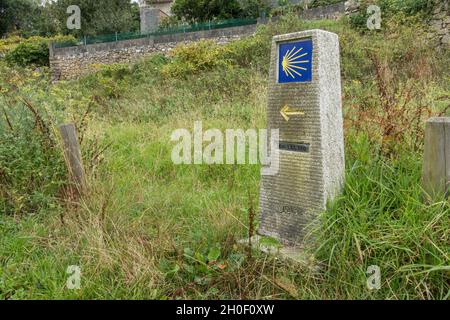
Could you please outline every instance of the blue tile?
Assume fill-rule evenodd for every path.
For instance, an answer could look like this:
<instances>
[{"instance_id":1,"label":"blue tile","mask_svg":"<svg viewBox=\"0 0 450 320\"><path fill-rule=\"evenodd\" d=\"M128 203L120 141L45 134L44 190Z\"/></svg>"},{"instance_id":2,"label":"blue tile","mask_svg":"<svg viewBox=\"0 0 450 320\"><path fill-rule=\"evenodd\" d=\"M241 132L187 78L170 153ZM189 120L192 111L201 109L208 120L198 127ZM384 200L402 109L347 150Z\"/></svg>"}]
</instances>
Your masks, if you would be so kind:
<instances>
[{"instance_id":1,"label":"blue tile","mask_svg":"<svg viewBox=\"0 0 450 320\"><path fill-rule=\"evenodd\" d=\"M312 82L312 67L313 43L311 39L286 43L281 43L279 46L279 60L278 83L308 82Z\"/></svg>"}]
</instances>

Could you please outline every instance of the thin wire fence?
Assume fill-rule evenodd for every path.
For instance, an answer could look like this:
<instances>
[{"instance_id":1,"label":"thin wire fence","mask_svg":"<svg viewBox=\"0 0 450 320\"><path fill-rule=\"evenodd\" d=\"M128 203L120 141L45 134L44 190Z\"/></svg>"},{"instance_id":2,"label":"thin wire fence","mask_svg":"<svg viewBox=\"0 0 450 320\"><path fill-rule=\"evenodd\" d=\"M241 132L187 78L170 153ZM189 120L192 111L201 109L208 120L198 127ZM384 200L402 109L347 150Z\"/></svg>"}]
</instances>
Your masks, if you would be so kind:
<instances>
[{"instance_id":1,"label":"thin wire fence","mask_svg":"<svg viewBox=\"0 0 450 320\"><path fill-rule=\"evenodd\" d=\"M144 38L152 36L156 36L186 33L199 31L220 29L241 26L251 25L257 23L257 19L228 19L230 20L212 21L188 25L184 25L161 29L148 33L133 32L109 34L108 35L86 36L82 37L76 43L73 41L59 42L55 43L55 47L58 48L72 47L72 46L93 44L100 43L104 43Z\"/></svg>"}]
</instances>

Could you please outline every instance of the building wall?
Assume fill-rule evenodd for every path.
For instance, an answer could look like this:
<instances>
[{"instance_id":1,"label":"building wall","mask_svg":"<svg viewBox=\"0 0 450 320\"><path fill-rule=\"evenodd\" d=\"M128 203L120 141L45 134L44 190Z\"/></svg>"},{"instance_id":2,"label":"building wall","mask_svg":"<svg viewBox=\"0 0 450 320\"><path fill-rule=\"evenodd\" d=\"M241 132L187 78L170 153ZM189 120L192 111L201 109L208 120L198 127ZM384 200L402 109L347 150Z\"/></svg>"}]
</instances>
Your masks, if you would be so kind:
<instances>
[{"instance_id":1,"label":"building wall","mask_svg":"<svg viewBox=\"0 0 450 320\"><path fill-rule=\"evenodd\" d=\"M172 4L173 6L173 1L163 0L154 0L152 1L147 1L147 4L141 5L140 10L140 30L143 34L151 32L157 30L161 20L168 16L172 16L171 10Z\"/></svg>"},{"instance_id":2,"label":"building wall","mask_svg":"<svg viewBox=\"0 0 450 320\"><path fill-rule=\"evenodd\" d=\"M170 16L171 14L172 16L171 8L173 4L173 2L167 2L163 3L157 3L150 5L153 7L158 9L166 15Z\"/></svg>"},{"instance_id":3,"label":"building wall","mask_svg":"<svg viewBox=\"0 0 450 320\"><path fill-rule=\"evenodd\" d=\"M161 11L159 9L147 6L142 6L140 9L140 32L143 34L149 33L158 29L159 23L161 18L160 15Z\"/></svg>"}]
</instances>

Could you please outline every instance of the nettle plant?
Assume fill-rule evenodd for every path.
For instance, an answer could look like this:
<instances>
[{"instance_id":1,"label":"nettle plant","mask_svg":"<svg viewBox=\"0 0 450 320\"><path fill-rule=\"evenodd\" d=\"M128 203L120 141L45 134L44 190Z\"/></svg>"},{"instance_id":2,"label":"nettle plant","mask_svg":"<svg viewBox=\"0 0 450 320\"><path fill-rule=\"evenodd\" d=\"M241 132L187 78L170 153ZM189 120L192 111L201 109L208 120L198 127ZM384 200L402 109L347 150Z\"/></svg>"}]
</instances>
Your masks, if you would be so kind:
<instances>
[{"instance_id":1,"label":"nettle plant","mask_svg":"<svg viewBox=\"0 0 450 320\"><path fill-rule=\"evenodd\" d=\"M51 124L48 118L35 108L33 104L25 99L15 104L4 96L0 98L1 109L3 116L0 120L0 211L10 215L35 214L41 211L54 208L57 204L56 199L66 180L66 172L63 158L58 145L51 131Z\"/></svg>"},{"instance_id":2,"label":"nettle plant","mask_svg":"<svg viewBox=\"0 0 450 320\"><path fill-rule=\"evenodd\" d=\"M375 71L374 91L367 92L361 87L363 99L356 104L352 103L347 113L346 119L348 127L357 132L367 133L370 141L379 148L380 153L386 156L394 155L402 149L408 149L416 152L422 150L424 137L424 124L427 119L433 116L444 116L450 108L450 105L438 112L434 112L432 103L428 100L427 92L423 88L423 84L415 79L410 79L406 81L398 81L405 70L396 69L385 59L372 53L371 58Z\"/></svg>"}]
</instances>

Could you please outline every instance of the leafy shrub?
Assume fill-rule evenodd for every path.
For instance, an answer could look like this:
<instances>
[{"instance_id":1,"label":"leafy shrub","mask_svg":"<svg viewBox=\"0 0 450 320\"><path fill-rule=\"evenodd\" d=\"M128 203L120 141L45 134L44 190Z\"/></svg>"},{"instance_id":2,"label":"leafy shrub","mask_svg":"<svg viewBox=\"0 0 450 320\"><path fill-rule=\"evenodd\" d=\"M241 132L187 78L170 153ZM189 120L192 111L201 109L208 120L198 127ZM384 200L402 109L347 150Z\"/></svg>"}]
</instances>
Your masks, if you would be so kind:
<instances>
[{"instance_id":1,"label":"leafy shrub","mask_svg":"<svg viewBox=\"0 0 450 320\"><path fill-rule=\"evenodd\" d=\"M226 68L230 67L230 61L225 56L225 49L212 41L200 41L187 45L181 45L176 47L171 53L172 61L162 68L162 74L167 77L175 77L187 74L195 74L202 71L211 70L217 68Z\"/></svg>"},{"instance_id":2,"label":"leafy shrub","mask_svg":"<svg viewBox=\"0 0 450 320\"><path fill-rule=\"evenodd\" d=\"M71 36L57 36L52 38L37 37L33 37L26 39L15 37L10 40L6 40L2 43L0 43L0 51L6 51L5 59L8 63L23 66L33 65L36 66L49 66L49 50L48 45L50 41L61 42L66 42L75 44L76 40Z\"/></svg>"},{"instance_id":3,"label":"leafy shrub","mask_svg":"<svg viewBox=\"0 0 450 320\"><path fill-rule=\"evenodd\" d=\"M264 41L265 37L261 36L253 36L240 41L235 41L230 43L226 45L224 56L234 64L238 66L247 68L252 67L266 71L267 69L267 62L269 58L270 50L270 41Z\"/></svg>"},{"instance_id":4,"label":"leafy shrub","mask_svg":"<svg viewBox=\"0 0 450 320\"><path fill-rule=\"evenodd\" d=\"M251 67L264 72L268 72L270 58L272 38L275 35L295 32L307 29L311 27L304 21L298 18L299 17L293 12L279 17L277 23L271 23L267 25L260 26L257 30L256 35L252 37L248 37L225 45L226 51L225 55L230 59L233 64L242 67Z\"/></svg>"},{"instance_id":5,"label":"leafy shrub","mask_svg":"<svg viewBox=\"0 0 450 320\"><path fill-rule=\"evenodd\" d=\"M16 64L20 66L34 65L37 66L49 66L49 54L48 43L45 41L41 41L39 42L34 42L22 43L18 45L15 49L6 54L6 61L11 64Z\"/></svg>"},{"instance_id":6,"label":"leafy shrub","mask_svg":"<svg viewBox=\"0 0 450 320\"><path fill-rule=\"evenodd\" d=\"M18 36L11 36L9 37L4 39L0 39L0 54L5 54L9 51L13 49L22 42L24 41L24 39Z\"/></svg>"},{"instance_id":7,"label":"leafy shrub","mask_svg":"<svg viewBox=\"0 0 450 320\"><path fill-rule=\"evenodd\" d=\"M176 77L189 74L196 74L203 71L207 71L215 69L226 69L235 66L246 68L251 67L260 70L267 71L272 37L277 34L287 33L304 29L306 25L292 13L285 16L281 16L277 24L272 24L258 28L257 34L252 37L247 37L243 39L234 41L225 45L219 45L212 41L202 41L186 45L181 45L175 48L171 53L171 58L169 63L162 68L162 74L166 77Z\"/></svg>"},{"instance_id":8,"label":"leafy shrub","mask_svg":"<svg viewBox=\"0 0 450 320\"><path fill-rule=\"evenodd\" d=\"M365 10L360 10L360 11L349 16L350 25L355 29L359 29L357 30L365 31L367 28L367 21L369 17L368 16Z\"/></svg>"},{"instance_id":9,"label":"leafy shrub","mask_svg":"<svg viewBox=\"0 0 450 320\"><path fill-rule=\"evenodd\" d=\"M284 15L293 14L291 13L297 14L301 13L304 9L304 5L302 4L292 4L287 2L285 3L283 2L279 7L273 8L272 8L271 12L270 12L272 16L280 16Z\"/></svg>"},{"instance_id":10,"label":"leafy shrub","mask_svg":"<svg viewBox=\"0 0 450 320\"><path fill-rule=\"evenodd\" d=\"M167 16L163 18L162 19L159 24L158 29L160 30L164 30L179 26L183 24L184 22L176 16Z\"/></svg>"},{"instance_id":11,"label":"leafy shrub","mask_svg":"<svg viewBox=\"0 0 450 320\"><path fill-rule=\"evenodd\" d=\"M310 3L309 8L324 6L335 4L343 1L340 0L314 0Z\"/></svg>"},{"instance_id":12,"label":"leafy shrub","mask_svg":"<svg viewBox=\"0 0 450 320\"><path fill-rule=\"evenodd\" d=\"M412 17L419 15L421 20L432 12L434 2L426 0L386 0L370 1L366 0L361 3L359 11L351 15L350 18L351 26L362 31L366 31L368 30L366 26L369 16L367 12L368 5L375 4L380 7L383 19L382 24L387 20L402 20L406 23L408 21L407 17Z\"/></svg>"},{"instance_id":13,"label":"leafy shrub","mask_svg":"<svg viewBox=\"0 0 450 320\"><path fill-rule=\"evenodd\" d=\"M16 66L8 66L4 61L0 61L0 74L5 76L0 78L0 214L35 214L58 206L57 199L65 186L66 171L63 156L52 123L61 122L57 121L65 116L65 112L48 108L53 102L48 90L49 76L45 67L39 72ZM67 102L67 95L64 95L61 103Z\"/></svg>"},{"instance_id":14,"label":"leafy shrub","mask_svg":"<svg viewBox=\"0 0 450 320\"><path fill-rule=\"evenodd\" d=\"M403 13L408 16L412 16L421 13L428 14L432 12L433 6L433 1L425 0L379 0L378 3L382 11L389 16L389 15L393 15L399 13Z\"/></svg>"},{"instance_id":15,"label":"leafy shrub","mask_svg":"<svg viewBox=\"0 0 450 320\"><path fill-rule=\"evenodd\" d=\"M247 0L245 1L241 1L240 4L242 11L242 16L244 17L255 18L259 17L263 13L269 14L271 8L268 0Z\"/></svg>"},{"instance_id":16,"label":"leafy shrub","mask_svg":"<svg viewBox=\"0 0 450 320\"><path fill-rule=\"evenodd\" d=\"M98 68L98 72L90 74L86 78L82 80L85 86L92 89L92 94L98 99L119 99L129 85L129 80L132 73L132 69L129 65L117 63L118 64L102 65L94 66Z\"/></svg>"},{"instance_id":17,"label":"leafy shrub","mask_svg":"<svg viewBox=\"0 0 450 320\"><path fill-rule=\"evenodd\" d=\"M241 15L241 9L238 1L236 0L219 1L213 0L176 0L172 7L172 12L180 19L192 22L202 22L215 19L228 19L238 17Z\"/></svg>"},{"instance_id":18,"label":"leafy shrub","mask_svg":"<svg viewBox=\"0 0 450 320\"><path fill-rule=\"evenodd\" d=\"M305 8L305 6L303 2L297 3L292 3L288 0L279 0L278 3L278 7L272 9L271 14L274 16L278 16L293 13L297 14L302 12ZM307 5L309 9L317 7L325 6L337 3L342 2L342 0L313 0L312 2Z\"/></svg>"}]
</instances>

